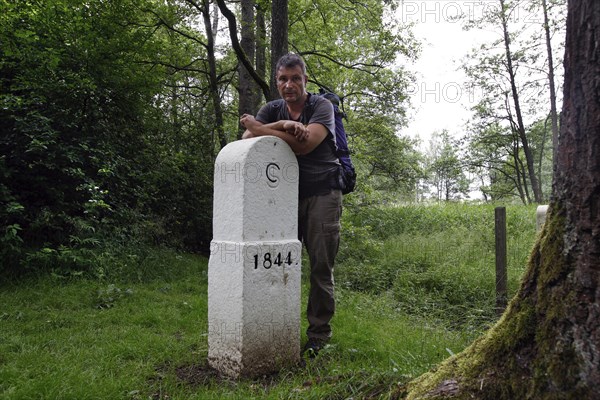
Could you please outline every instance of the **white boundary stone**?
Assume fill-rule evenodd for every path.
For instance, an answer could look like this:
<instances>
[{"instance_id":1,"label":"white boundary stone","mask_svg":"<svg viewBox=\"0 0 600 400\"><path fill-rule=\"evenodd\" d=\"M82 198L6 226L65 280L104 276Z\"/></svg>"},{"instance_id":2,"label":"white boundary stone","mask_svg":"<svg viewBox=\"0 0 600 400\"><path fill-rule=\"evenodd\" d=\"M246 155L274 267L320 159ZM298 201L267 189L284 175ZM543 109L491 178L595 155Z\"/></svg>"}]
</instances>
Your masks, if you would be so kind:
<instances>
[{"instance_id":1,"label":"white boundary stone","mask_svg":"<svg viewBox=\"0 0 600 400\"><path fill-rule=\"evenodd\" d=\"M275 137L262 137L229 143L219 154L215 163L213 219L213 237L208 274L208 357L209 365L226 375L236 378L240 376L258 376L298 362L300 353L300 289L301 243L297 240L298 230L297 214L298 202L298 167L295 155L284 141Z\"/></svg>"},{"instance_id":2,"label":"white boundary stone","mask_svg":"<svg viewBox=\"0 0 600 400\"><path fill-rule=\"evenodd\" d=\"M541 231L542 228L545 222L548 208L548 205L539 205L536 209L536 227L537 232Z\"/></svg>"}]
</instances>

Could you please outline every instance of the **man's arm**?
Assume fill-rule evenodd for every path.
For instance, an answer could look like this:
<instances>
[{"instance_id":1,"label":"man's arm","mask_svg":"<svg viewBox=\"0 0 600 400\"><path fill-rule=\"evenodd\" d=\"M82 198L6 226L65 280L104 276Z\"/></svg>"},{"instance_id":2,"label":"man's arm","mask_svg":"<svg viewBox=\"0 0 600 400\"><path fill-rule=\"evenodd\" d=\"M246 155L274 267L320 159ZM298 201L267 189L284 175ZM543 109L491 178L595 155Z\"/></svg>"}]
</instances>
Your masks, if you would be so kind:
<instances>
[{"instance_id":1,"label":"man's arm","mask_svg":"<svg viewBox=\"0 0 600 400\"><path fill-rule=\"evenodd\" d=\"M272 123L264 124L258 121L251 115L244 114L240 119L241 125L247 129L242 136L242 139L268 135L275 136L279 135L273 131L286 132L283 126L284 120L274 122Z\"/></svg>"},{"instance_id":2,"label":"man's arm","mask_svg":"<svg viewBox=\"0 0 600 400\"><path fill-rule=\"evenodd\" d=\"M291 148L294 153L298 155L304 155L309 153L315 149L327 136L327 130L322 124L316 123L305 126L299 122L287 120L282 120L271 123L265 124L258 121L251 115L244 114L241 119L241 123L246 129L242 137L244 139L252 137L267 136L275 136L280 138L286 142Z\"/></svg>"}]
</instances>

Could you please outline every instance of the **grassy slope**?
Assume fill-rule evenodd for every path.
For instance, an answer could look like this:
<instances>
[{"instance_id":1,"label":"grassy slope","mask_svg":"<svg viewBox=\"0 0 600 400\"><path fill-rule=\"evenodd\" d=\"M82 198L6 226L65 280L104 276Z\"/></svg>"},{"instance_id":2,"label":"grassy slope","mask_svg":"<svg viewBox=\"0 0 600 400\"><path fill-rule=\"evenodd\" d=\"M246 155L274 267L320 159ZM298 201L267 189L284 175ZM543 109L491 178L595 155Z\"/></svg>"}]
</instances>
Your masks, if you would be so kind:
<instances>
[{"instance_id":1,"label":"grassy slope","mask_svg":"<svg viewBox=\"0 0 600 400\"><path fill-rule=\"evenodd\" d=\"M114 283L81 279L66 281L51 277L42 277L13 286L6 283L0 286L0 399L46 398L77 399L147 399L296 398L300 399L385 397L395 387L424 372L452 353L457 353L468 345L479 332L468 324L460 324L449 329L443 318L430 317L427 307L443 306L441 299L426 292L427 284L409 288L431 299L406 312L410 298L406 294L404 274L397 275L391 286L359 291L347 289L342 281L337 292L338 312L334 321L334 339L330 346L304 368L282 371L274 376L236 382L221 379L205 368L207 350L206 259L164 253L154 267L166 270L145 283ZM415 231L410 235L406 232L391 232L389 237L380 239L387 258L369 262L382 268L406 270L414 280L420 276L410 263L395 263L400 256L397 237L403 237L402 255L412 260L409 239L424 243L423 235ZM446 297L451 292L467 292L455 296L460 300L474 292L472 288L461 289L461 285L470 285L478 279L465 279L461 284L433 288ZM348 278L348 271L359 261L347 254L338 271L341 278ZM365 281L376 280L384 273L374 266L371 270L361 269ZM438 261L427 264L433 279L440 276L434 269ZM302 293L306 293L305 278ZM457 268L452 274L461 275Z\"/></svg>"}]
</instances>

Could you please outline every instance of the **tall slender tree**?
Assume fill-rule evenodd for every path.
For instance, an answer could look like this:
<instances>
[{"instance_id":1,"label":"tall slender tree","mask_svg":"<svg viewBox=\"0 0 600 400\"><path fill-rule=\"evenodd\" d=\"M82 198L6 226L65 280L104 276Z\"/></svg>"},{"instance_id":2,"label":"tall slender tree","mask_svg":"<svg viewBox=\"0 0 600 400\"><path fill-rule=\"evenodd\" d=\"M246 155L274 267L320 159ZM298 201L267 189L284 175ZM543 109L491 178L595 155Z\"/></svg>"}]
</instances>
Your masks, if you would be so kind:
<instances>
[{"instance_id":1,"label":"tall slender tree","mask_svg":"<svg viewBox=\"0 0 600 400\"><path fill-rule=\"evenodd\" d=\"M513 53L511 47L511 40L508 26L509 8L504 0L500 0L500 20L502 29L506 68L509 78L510 90L516 119L514 119L509 111L509 117L511 121L511 127L518 135L525 158L528 176L534 196L534 200L537 204L542 202L542 197L541 188L538 177L535 170L533 155L530 146L522 113L520 93L517 88L515 69L513 65Z\"/></svg>"},{"instance_id":2,"label":"tall slender tree","mask_svg":"<svg viewBox=\"0 0 600 400\"><path fill-rule=\"evenodd\" d=\"M451 139L447 130L440 132L434 132L430 140L429 147L426 153L425 166L427 175L426 182L432 186L433 191L432 195L439 201L444 201L457 200L468 193L469 186L469 182L464 172L463 166L458 154L457 148L457 144Z\"/></svg>"},{"instance_id":3,"label":"tall slender tree","mask_svg":"<svg viewBox=\"0 0 600 400\"><path fill-rule=\"evenodd\" d=\"M548 14L548 4L547 0L542 0L543 18L544 35L546 47L548 63L548 79L550 103L550 114L552 134L553 154L555 157L558 144L558 121L557 104L555 82L554 62L551 38L550 20Z\"/></svg>"}]
</instances>

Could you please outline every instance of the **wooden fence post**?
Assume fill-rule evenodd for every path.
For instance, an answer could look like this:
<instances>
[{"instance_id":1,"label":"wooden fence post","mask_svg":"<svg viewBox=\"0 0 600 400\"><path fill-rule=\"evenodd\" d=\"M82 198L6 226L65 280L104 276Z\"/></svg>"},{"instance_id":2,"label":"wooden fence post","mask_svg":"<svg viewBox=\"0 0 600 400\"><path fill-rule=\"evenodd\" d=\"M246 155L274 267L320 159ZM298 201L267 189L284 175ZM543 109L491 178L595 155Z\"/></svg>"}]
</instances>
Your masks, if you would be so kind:
<instances>
[{"instance_id":1,"label":"wooden fence post","mask_svg":"<svg viewBox=\"0 0 600 400\"><path fill-rule=\"evenodd\" d=\"M496 271L496 311L497 315L501 315L505 310L507 303L507 256L506 223L506 207L495 207L495 239Z\"/></svg>"}]
</instances>

